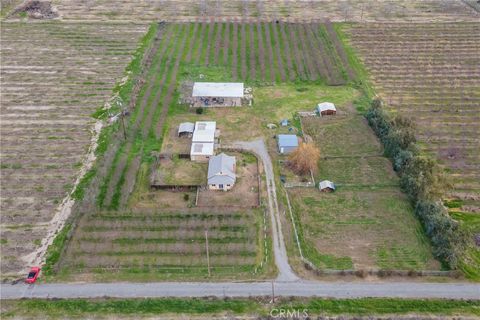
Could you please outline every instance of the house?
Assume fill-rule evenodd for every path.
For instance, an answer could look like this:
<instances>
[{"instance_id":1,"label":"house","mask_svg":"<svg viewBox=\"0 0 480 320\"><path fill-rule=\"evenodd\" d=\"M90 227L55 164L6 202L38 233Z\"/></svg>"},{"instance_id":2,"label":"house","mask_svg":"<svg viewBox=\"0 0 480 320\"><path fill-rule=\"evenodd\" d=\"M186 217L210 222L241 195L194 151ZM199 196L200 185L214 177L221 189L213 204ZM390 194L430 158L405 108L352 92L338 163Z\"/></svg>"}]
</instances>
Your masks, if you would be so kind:
<instances>
[{"instance_id":1,"label":"house","mask_svg":"<svg viewBox=\"0 0 480 320\"><path fill-rule=\"evenodd\" d=\"M236 180L236 176L235 172L236 168L236 160L234 156L229 156L223 153L219 154L220 155L213 156L209 159L208 172L207 176L208 180L208 188L211 190L221 190L226 191L231 189L234 185Z\"/></svg>"},{"instance_id":2,"label":"house","mask_svg":"<svg viewBox=\"0 0 480 320\"><path fill-rule=\"evenodd\" d=\"M192 138L192 142L190 154L191 161L208 161L209 158L214 155L215 140L216 132L216 122L212 121L197 121L195 125Z\"/></svg>"},{"instance_id":3,"label":"house","mask_svg":"<svg viewBox=\"0 0 480 320\"><path fill-rule=\"evenodd\" d=\"M319 190L323 192L332 192L336 190L334 183L328 180L324 180L319 183Z\"/></svg>"},{"instance_id":4,"label":"house","mask_svg":"<svg viewBox=\"0 0 480 320\"><path fill-rule=\"evenodd\" d=\"M319 103L317 106L317 112L318 112L320 116L331 115L335 115L336 113L336 108L334 104L329 102L322 102L324 103Z\"/></svg>"},{"instance_id":5,"label":"house","mask_svg":"<svg viewBox=\"0 0 480 320\"><path fill-rule=\"evenodd\" d=\"M244 83L231 83L209 82L195 82L193 86L191 104L194 107L222 107L241 106L244 95Z\"/></svg>"},{"instance_id":6,"label":"house","mask_svg":"<svg viewBox=\"0 0 480 320\"><path fill-rule=\"evenodd\" d=\"M184 136L191 137L193 134L195 126L194 123L186 122L179 124L178 135L179 137Z\"/></svg>"},{"instance_id":7,"label":"house","mask_svg":"<svg viewBox=\"0 0 480 320\"><path fill-rule=\"evenodd\" d=\"M277 136L278 148L279 152L282 154L287 154L295 150L298 146L298 139L296 135L290 134L280 134Z\"/></svg>"}]
</instances>

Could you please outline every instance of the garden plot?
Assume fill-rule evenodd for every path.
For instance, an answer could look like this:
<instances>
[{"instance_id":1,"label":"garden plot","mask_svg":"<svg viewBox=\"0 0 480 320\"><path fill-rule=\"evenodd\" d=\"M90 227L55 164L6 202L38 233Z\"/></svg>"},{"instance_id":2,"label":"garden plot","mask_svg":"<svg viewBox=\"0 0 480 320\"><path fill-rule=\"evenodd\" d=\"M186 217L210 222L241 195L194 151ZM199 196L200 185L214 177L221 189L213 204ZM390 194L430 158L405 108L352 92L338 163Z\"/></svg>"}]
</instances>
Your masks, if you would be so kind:
<instances>
[{"instance_id":1,"label":"garden plot","mask_svg":"<svg viewBox=\"0 0 480 320\"><path fill-rule=\"evenodd\" d=\"M399 189L397 177L389 160L381 155L382 149L374 134L362 118L354 113L347 116L304 119L304 131L310 135L322 151L316 181L327 180L333 181L337 187L335 193L324 193L315 188L288 188L288 192L305 257L321 269L346 269L365 270L378 269L401 270L414 270L439 269L439 264L433 258L430 246L407 198Z\"/></svg>"},{"instance_id":2,"label":"garden plot","mask_svg":"<svg viewBox=\"0 0 480 320\"><path fill-rule=\"evenodd\" d=\"M260 212L255 211L213 212L195 208L179 211L155 211L102 212L86 214L79 222L61 265L63 277L74 280L86 279L107 280L134 280L208 278L205 231L208 230L208 243L211 271L213 278L233 279L241 277L254 277L265 252L257 245L261 230Z\"/></svg>"},{"instance_id":3,"label":"garden plot","mask_svg":"<svg viewBox=\"0 0 480 320\"><path fill-rule=\"evenodd\" d=\"M39 239L44 238L48 224L54 216L64 197L70 192L84 160L86 152L91 142L93 124L92 113L108 99L116 82L120 81L125 68L147 27L139 25L102 23L86 24L49 22L45 23L2 23L1 67L2 125L1 131L2 193L2 224L11 230L2 234L2 270L5 274L22 270L25 266L22 257L40 247ZM28 232L26 225L31 226L35 232Z\"/></svg>"},{"instance_id":4,"label":"garden plot","mask_svg":"<svg viewBox=\"0 0 480 320\"><path fill-rule=\"evenodd\" d=\"M384 0L372 2L367 0L357 1L352 0L344 1L327 0L317 1L268 0L262 1L247 1L241 0L219 1L214 0L198 1L151 0L131 2L126 0L85 2L72 0L56 0L54 3L63 19L86 20L150 21L169 20L191 21L200 18L207 20L233 18L270 20L279 18L294 19L309 19L330 18L336 21L453 21L468 20L472 21L475 17L475 11L462 1L446 0L437 1L433 0L410 0L392 1Z\"/></svg>"}]
</instances>

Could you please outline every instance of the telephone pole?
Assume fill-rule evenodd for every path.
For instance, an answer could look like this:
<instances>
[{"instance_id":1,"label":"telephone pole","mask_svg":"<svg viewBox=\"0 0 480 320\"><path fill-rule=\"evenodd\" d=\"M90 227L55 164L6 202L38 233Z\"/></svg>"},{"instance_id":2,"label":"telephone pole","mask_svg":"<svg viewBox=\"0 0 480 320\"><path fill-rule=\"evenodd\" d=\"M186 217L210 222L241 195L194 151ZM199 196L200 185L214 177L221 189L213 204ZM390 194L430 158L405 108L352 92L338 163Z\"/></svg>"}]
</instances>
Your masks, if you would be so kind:
<instances>
[{"instance_id":1,"label":"telephone pole","mask_svg":"<svg viewBox=\"0 0 480 320\"><path fill-rule=\"evenodd\" d=\"M209 257L209 253L208 236L208 229L205 229L205 233L206 247L207 262L208 274L209 278L211 276L210 263Z\"/></svg>"}]
</instances>

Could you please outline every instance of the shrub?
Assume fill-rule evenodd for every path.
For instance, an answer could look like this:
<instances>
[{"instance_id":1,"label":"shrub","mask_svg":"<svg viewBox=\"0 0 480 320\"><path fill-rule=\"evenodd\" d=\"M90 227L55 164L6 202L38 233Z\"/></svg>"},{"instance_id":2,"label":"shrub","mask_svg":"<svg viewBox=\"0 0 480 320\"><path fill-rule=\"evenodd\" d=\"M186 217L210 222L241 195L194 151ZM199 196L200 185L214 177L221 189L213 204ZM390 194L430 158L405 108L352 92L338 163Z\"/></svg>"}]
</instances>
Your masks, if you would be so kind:
<instances>
[{"instance_id":1,"label":"shrub","mask_svg":"<svg viewBox=\"0 0 480 320\"><path fill-rule=\"evenodd\" d=\"M466 244L466 235L459 227L458 223L450 218L447 211L440 203L422 200L417 203L415 209L415 213L419 218L427 234L432 242L435 257L447 263L452 268L456 268L458 263L458 257L465 248Z\"/></svg>"},{"instance_id":2,"label":"shrub","mask_svg":"<svg viewBox=\"0 0 480 320\"><path fill-rule=\"evenodd\" d=\"M200 115L204 113L204 108L203 107L200 107L196 108L196 114L199 114Z\"/></svg>"},{"instance_id":3,"label":"shrub","mask_svg":"<svg viewBox=\"0 0 480 320\"><path fill-rule=\"evenodd\" d=\"M183 196L184 201L189 201L189 194L185 193Z\"/></svg>"}]
</instances>

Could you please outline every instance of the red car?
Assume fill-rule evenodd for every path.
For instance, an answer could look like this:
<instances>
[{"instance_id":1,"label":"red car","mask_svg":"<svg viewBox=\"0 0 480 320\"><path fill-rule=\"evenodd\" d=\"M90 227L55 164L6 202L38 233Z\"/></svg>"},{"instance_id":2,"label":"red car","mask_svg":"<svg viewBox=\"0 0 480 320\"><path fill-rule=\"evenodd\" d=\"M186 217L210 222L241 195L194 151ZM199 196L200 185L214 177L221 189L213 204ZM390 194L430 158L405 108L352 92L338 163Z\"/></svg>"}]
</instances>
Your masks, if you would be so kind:
<instances>
[{"instance_id":1,"label":"red car","mask_svg":"<svg viewBox=\"0 0 480 320\"><path fill-rule=\"evenodd\" d=\"M38 267L32 267L25 281L26 283L31 284L35 283L39 275L41 269Z\"/></svg>"}]
</instances>

